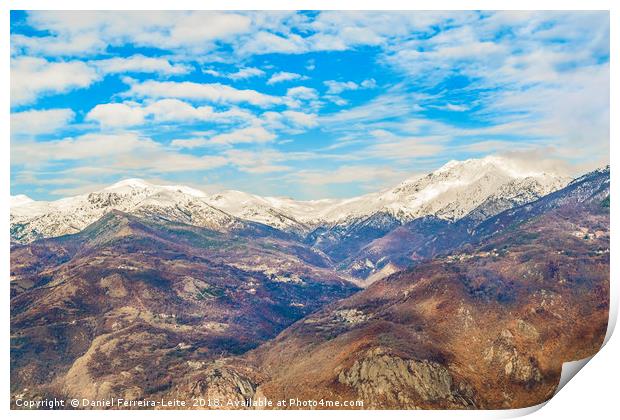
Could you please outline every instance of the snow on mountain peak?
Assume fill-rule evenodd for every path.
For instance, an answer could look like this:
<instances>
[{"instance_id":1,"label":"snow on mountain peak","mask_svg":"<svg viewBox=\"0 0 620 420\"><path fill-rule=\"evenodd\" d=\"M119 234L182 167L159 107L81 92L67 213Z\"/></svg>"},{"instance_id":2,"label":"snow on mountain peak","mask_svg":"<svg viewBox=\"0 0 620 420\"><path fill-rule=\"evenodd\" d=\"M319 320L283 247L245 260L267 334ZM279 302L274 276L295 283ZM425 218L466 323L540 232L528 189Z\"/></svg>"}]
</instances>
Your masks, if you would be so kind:
<instances>
[{"instance_id":1,"label":"snow on mountain peak","mask_svg":"<svg viewBox=\"0 0 620 420\"><path fill-rule=\"evenodd\" d=\"M484 214L520 200L533 199L563 187L570 180L551 173L528 169L519 162L505 157L489 156L484 158L461 161L450 161L434 172L405 180L393 188L352 198L305 201L297 201L289 198L267 197L232 190L210 195L192 187L173 185L156 185L137 178L120 181L100 191L50 202L35 202L24 196L11 197L11 224L26 224L31 231L24 236L24 240L75 232L96 220L108 211L140 212L161 213L170 217L185 217L191 213L190 219L212 227L217 219L232 223L228 216L265 224L275 228L304 235L320 226L335 226L369 218L374 215L387 214L403 223L417 218L431 215L448 220L460 219L475 209L484 204Z\"/></svg>"},{"instance_id":2,"label":"snow on mountain peak","mask_svg":"<svg viewBox=\"0 0 620 420\"><path fill-rule=\"evenodd\" d=\"M411 220L415 218L431 215L450 220L455 220L463 217L500 189L504 185L520 179L535 178L540 186L538 193L540 194L563 187L568 180L553 174L528 170L517 161L509 158L497 156L488 156L484 158L460 161L452 160L433 172L421 177L405 180L394 188L378 193L374 193L348 200L340 206L341 213L360 216L381 212L386 212L403 221ZM508 194L517 194L512 189L506 189ZM332 210L331 217L337 213Z\"/></svg>"},{"instance_id":3,"label":"snow on mountain peak","mask_svg":"<svg viewBox=\"0 0 620 420\"><path fill-rule=\"evenodd\" d=\"M132 214L154 214L166 219L208 227L215 230L224 229L237 222L235 218L216 209L204 202L205 193L196 189L184 186L166 185L155 185L140 179L133 178L121 181L101 190L48 202L44 201L33 201L11 206L11 226L16 228L13 239L23 242L28 242L43 237L51 237L78 232L111 211L116 210Z\"/></svg>"},{"instance_id":4,"label":"snow on mountain peak","mask_svg":"<svg viewBox=\"0 0 620 420\"><path fill-rule=\"evenodd\" d=\"M131 178L129 179L125 179L105 188L104 191L110 191L120 193L130 193L139 190L168 191L180 193L196 197L207 197L204 192L194 188L182 185L158 185L150 183L142 179L136 178Z\"/></svg>"},{"instance_id":5,"label":"snow on mountain peak","mask_svg":"<svg viewBox=\"0 0 620 420\"><path fill-rule=\"evenodd\" d=\"M122 180L103 189L109 191L113 190L116 191L120 190L137 189L144 189L149 188L154 186L142 179L136 178L131 178L129 179Z\"/></svg>"},{"instance_id":6,"label":"snow on mountain peak","mask_svg":"<svg viewBox=\"0 0 620 420\"><path fill-rule=\"evenodd\" d=\"M455 167L464 162L462 161L454 160L450 160L445 164L435 171L436 172L447 172L451 170Z\"/></svg>"},{"instance_id":7,"label":"snow on mountain peak","mask_svg":"<svg viewBox=\"0 0 620 420\"><path fill-rule=\"evenodd\" d=\"M470 173L479 173L482 171L495 171L503 173L512 178L518 179L532 177L536 178L555 175L525 164L522 160L496 155L490 155L482 158L474 159L469 159L461 161L453 160L450 161L434 172L435 174L444 173L453 173L457 174Z\"/></svg>"},{"instance_id":8,"label":"snow on mountain peak","mask_svg":"<svg viewBox=\"0 0 620 420\"><path fill-rule=\"evenodd\" d=\"M31 203L34 201L29 197L28 196L23 194L18 194L20 195L14 195L16 196L11 195L10 200L10 206L11 208Z\"/></svg>"},{"instance_id":9,"label":"snow on mountain peak","mask_svg":"<svg viewBox=\"0 0 620 420\"><path fill-rule=\"evenodd\" d=\"M207 196L204 192L197 189L186 186L180 185L166 185L164 186L159 186L162 188L169 191L173 191L184 194L194 197L207 197Z\"/></svg>"}]
</instances>

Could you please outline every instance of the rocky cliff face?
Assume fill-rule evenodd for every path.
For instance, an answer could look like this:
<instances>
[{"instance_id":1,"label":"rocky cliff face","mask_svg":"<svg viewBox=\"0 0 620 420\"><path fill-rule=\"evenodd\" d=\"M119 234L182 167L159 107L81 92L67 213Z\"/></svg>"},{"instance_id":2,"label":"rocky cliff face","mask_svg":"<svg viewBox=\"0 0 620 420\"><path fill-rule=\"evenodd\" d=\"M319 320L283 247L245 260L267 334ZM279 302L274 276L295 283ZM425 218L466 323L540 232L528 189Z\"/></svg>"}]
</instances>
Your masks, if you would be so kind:
<instances>
[{"instance_id":1,"label":"rocky cliff face","mask_svg":"<svg viewBox=\"0 0 620 420\"><path fill-rule=\"evenodd\" d=\"M407 409L418 409L427 407L440 406L447 409L468 408L474 408L472 387L465 382L455 383L454 379L450 373L445 367L438 363L426 360L403 359L393 355L378 347L368 351L349 368L341 371L338 376L338 382L354 389L359 399L369 402L367 408L378 408L397 407Z\"/></svg>"}]
</instances>

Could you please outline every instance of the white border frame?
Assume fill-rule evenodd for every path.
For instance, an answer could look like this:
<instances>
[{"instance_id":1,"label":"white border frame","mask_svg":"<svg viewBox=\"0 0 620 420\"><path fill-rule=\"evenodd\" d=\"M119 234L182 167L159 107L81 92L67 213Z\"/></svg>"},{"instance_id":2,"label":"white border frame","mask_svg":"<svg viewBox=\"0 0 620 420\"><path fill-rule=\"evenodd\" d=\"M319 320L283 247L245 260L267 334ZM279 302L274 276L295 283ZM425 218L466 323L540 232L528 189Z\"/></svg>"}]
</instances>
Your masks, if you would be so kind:
<instances>
[{"instance_id":1,"label":"white border frame","mask_svg":"<svg viewBox=\"0 0 620 420\"><path fill-rule=\"evenodd\" d=\"M379 2L367 0L348 1L344 0L292 0L288 1L266 0L257 1L241 0L212 0L207 2L196 0L155 1L93 0L87 2L75 0L6 0L0 4L3 34L0 38L0 49L6 60L1 68L6 93L0 98L4 111L0 117L0 131L3 135L1 160L2 166L0 188L3 214L0 232L9 232L10 156L10 99L9 95L10 61L10 10L201 10L401 10L609 10L611 23L610 42L610 69L615 67L619 46L617 35L620 7L612 0L577 1L529 0L514 1L492 0L418 0L414 1L383 0ZM609 340L616 323L619 292L617 281L618 265L614 263L614 252L617 248L616 235L611 235L611 303L609 324L605 347L591 360L590 366L578 375L579 379L572 381L547 403L545 408L535 414L535 418L561 418L608 417L609 413L616 411L617 382L620 377L618 357L620 345L617 338ZM89 411L57 411L35 412L9 410L10 387L9 382L10 339L9 322L9 287L6 283L1 292L5 308L1 362L4 380L1 384L0 405L14 418L30 418L42 415L58 418L85 416L96 418L111 416L122 418L148 417L167 418L173 413L162 411ZM461 411L381 411L381 416L408 418L495 418L514 417L528 414L546 405L542 404L533 408L518 410L500 410L465 412ZM206 412L185 411L173 414L196 418L213 417L217 418L278 417L314 418L318 416L332 416L334 412L294 411L283 412L263 411L212 411ZM618 198L617 178L614 169L618 154L618 146L611 140L618 136L618 120L610 119L610 133L611 195ZM611 99L609 116L618 115L618 80L611 69L610 74ZM370 419L376 415L373 410L337 412L339 417ZM9 235L2 242L2 268L8 282L9 265ZM614 213L616 200L612 200L610 229L615 232L619 218Z\"/></svg>"}]
</instances>

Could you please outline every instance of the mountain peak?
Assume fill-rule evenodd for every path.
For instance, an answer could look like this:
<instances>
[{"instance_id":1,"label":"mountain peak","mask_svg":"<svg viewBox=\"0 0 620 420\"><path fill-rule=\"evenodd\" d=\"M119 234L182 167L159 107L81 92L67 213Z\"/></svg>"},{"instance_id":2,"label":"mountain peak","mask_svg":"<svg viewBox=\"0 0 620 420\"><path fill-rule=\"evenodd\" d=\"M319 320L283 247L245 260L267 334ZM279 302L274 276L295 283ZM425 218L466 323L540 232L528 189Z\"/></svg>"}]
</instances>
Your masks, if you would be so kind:
<instances>
[{"instance_id":1,"label":"mountain peak","mask_svg":"<svg viewBox=\"0 0 620 420\"><path fill-rule=\"evenodd\" d=\"M162 191L177 192L196 197L207 197L204 192L194 188L182 185L156 185L139 178L130 178L118 182L105 188L104 191L125 192L129 192L137 190L147 190Z\"/></svg>"},{"instance_id":2,"label":"mountain peak","mask_svg":"<svg viewBox=\"0 0 620 420\"><path fill-rule=\"evenodd\" d=\"M116 183L105 188L105 190L114 190L128 188L134 188L132 189L141 188L141 189L146 188L153 187L153 185L140 178L130 178L128 179L122 180Z\"/></svg>"},{"instance_id":3,"label":"mountain peak","mask_svg":"<svg viewBox=\"0 0 620 420\"><path fill-rule=\"evenodd\" d=\"M489 155L481 158L474 158L461 161L455 160L451 160L434 172L435 174L467 172L476 173L480 173L488 171L498 171L503 173L511 178L519 179L532 177L539 178L559 175L540 169L535 169L530 165L521 160L503 156L493 155Z\"/></svg>"}]
</instances>

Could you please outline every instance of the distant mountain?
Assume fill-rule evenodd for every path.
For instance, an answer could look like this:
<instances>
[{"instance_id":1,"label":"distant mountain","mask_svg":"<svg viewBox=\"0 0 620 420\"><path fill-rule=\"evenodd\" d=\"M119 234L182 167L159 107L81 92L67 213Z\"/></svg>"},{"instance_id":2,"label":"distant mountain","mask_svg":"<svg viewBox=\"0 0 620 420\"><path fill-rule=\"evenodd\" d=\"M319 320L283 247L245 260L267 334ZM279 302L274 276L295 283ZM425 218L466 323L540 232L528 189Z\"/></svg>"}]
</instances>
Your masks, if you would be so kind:
<instances>
[{"instance_id":1,"label":"distant mountain","mask_svg":"<svg viewBox=\"0 0 620 420\"><path fill-rule=\"evenodd\" d=\"M534 172L522 169L512 160L493 156L480 159L472 159L464 161L451 161L439 169L423 177L406 180L396 187L385 191L348 200L331 208L325 220L335 220L335 222L319 228L310 235L316 246L338 260L351 256L375 239L382 237L399 225L405 224L419 218L431 216L444 220L454 222L472 213L478 213L484 218L489 217L515 205L534 200L567 184L570 179L562 176L545 172ZM346 245L344 251L331 245L335 242L341 242Z\"/></svg>"},{"instance_id":2,"label":"distant mountain","mask_svg":"<svg viewBox=\"0 0 620 420\"><path fill-rule=\"evenodd\" d=\"M210 364L170 391L169 395L187 398L217 395L232 399L265 397L275 401L293 396L298 399L363 400L365 409L500 409L534 406L552 397L559 381L563 362L582 359L597 353L607 330L609 302L609 170L603 169L579 178L564 188L527 205L505 211L484 223L503 227L480 241L379 280L361 292L326 307L289 327L274 339L240 357L225 358ZM440 219L418 220L422 240L424 228L443 228ZM245 392L239 392L238 383L246 383ZM403 235L413 235L413 229Z\"/></svg>"},{"instance_id":3,"label":"distant mountain","mask_svg":"<svg viewBox=\"0 0 620 420\"><path fill-rule=\"evenodd\" d=\"M465 217L473 221L481 221L500 213L505 210L535 201L535 200L552 192L560 189L567 184L567 178L561 177L556 178L552 177L544 179L539 179L532 177L526 177L528 178L516 179L500 186L497 191L490 195L479 205L467 214Z\"/></svg>"},{"instance_id":4,"label":"distant mountain","mask_svg":"<svg viewBox=\"0 0 620 420\"><path fill-rule=\"evenodd\" d=\"M239 191L230 190L207 197L205 201L212 206L244 220L249 220L265 224L281 230L294 233L303 236L317 223L317 212L327 208L337 202L336 200L296 201L289 198L263 197Z\"/></svg>"},{"instance_id":5,"label":"distant mountain","mask_svg":"<svg viewBox=\"0 0 620 420\"><path fill-rule=\"evenodd\" d=\"M99 191L50 202L31 202L11 207L11 237L15 242L25 243L42 238L55 237L78 232L108 213L116 210L140 216L147 216L169 221L181 222L222 232L248 228L248 223L207 204L204 200L205 194L192 188L181 186L165 186L153 185L137 179L129 179L118 183Z\"/></svg>"},{"instance_id":6,"label":"distant mountain","mask_svg":"<svg viewBox=\"0 0 620 420\"><path fill-rule=\"evenodd\" d=\"M380 193L373 194L350 200L336 209L351 209L347 214L352 216L373 214L378 211L387 212L403 222L413 220L420 217L432 215L442 219L454 221L463 217L501 190L504 198L516 199L522 192L520 185L530 184L531 194L539 197L564 186L571 179L546 172L533 172L519 168L516 162L506 158L489 156L481 159L472 159L464 161L451 161L437 170L423 177L406 180L396 187Z\"/></svg>"},{"instance_id":7,"label":"distant mountain","mask_svg":"<svg viewBox=\"0 0 620 420\"><path fill-rule=\"evenodd\" d=\"M24 243L37 239L78 232L111 210L120 210L131 214L158 216L166 220L183 222L220 231L226 231L246 221L259 223L304 238L306 243L320 248L336 259L343 259L373 240L382 236L397 226L421 217L430 216L455 222L468 214L478 213L480 218L489 217L509 207L533 200L565 185L569 180L554 174L522 170L511 160L492 156L481 159L473 159L461 162L452 161L424 177L407 180L392 189L344 200L296 201L288 198L262 197L238 191L229 191L212 195L184 186L161 186L134 179L122 181L100 191L51 202L30 202L23 197L11 200L11 236L14 241Z\"/></svg>"},{"instance_id":8,"label":"distant mountain","mask_svg":"<svg viewBox=\"0 0 620 420\"><path fill-rule=\"evenodd\" d=\"M542 183L529 177L504 184L481 204L456 222L431 216L421 217L396 228L364 245L357 253L352 253L340 263L340 270L361 279L365 279L365 284L375 281L396 271L437 255L445 254L467 243L476 243L495 234L503 232L545 212L563 205L583 203L589 200L599 201L609 194L609 167L599 169L573 180L564 188L555 191L556 184L546 184L550 193L540 197ZM383 271L388 264L390 269Z\"/></svg>"},{"instance_id":9,"label":"distant mountain","mask_svg":"<svg viewBox=\"0 0 620 420\"><path fill-rule=\"evenodd\" d=\"M339 263L340 270L360 279L364 279L366 285L400 270L438 254L457 247L470 238L466 223L453 222L438 218L434 216L425 216L399 226L384 235L368 243L358 252L352 253ZM444 243L435 239L444 237L450 237L451 241Z\"/></svg>"},{"instance_id":10,"label":"distant mountain","mask_svg":"<svg viewBox=\"0 0 620 420\"><path fill-rule=\"evenodd\" d=\"M524 221L537 216L555 208L577 206L584 204L597 203L609 198L610 168L606 166L574 179L564 188L549 194L536 201L513 208L485 220L476 227L473 233L478 236L488 236L517 226Z\"/></svg>"},{"instance_id":11,"label":"distant mountain","mask_svg":"<svg viewBox=\"0 0 620 420\"><path fill-rule=\"evenodd\" d=\"M11 390L100 398L111 396L145 396L164 391L176 381L206 362L222 355L243 353L275 335L291 323L335 300L351 294L359 289L336 273L329 258L319 251L281 237L248 235L243 232L223 232L150 217L141 217L113 210L78 233L13 246L11 252Z\"/></svg>"}]
</instances>

